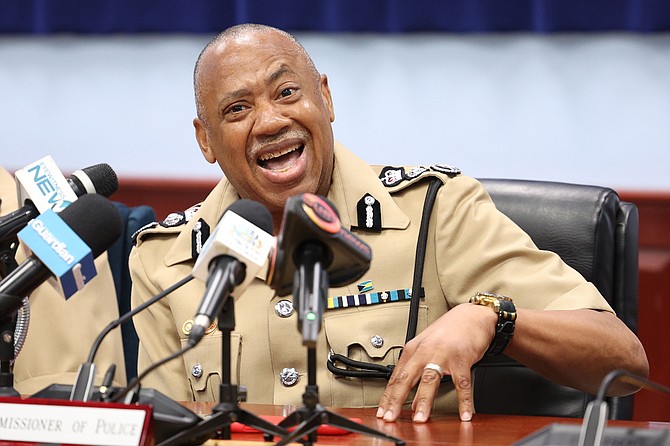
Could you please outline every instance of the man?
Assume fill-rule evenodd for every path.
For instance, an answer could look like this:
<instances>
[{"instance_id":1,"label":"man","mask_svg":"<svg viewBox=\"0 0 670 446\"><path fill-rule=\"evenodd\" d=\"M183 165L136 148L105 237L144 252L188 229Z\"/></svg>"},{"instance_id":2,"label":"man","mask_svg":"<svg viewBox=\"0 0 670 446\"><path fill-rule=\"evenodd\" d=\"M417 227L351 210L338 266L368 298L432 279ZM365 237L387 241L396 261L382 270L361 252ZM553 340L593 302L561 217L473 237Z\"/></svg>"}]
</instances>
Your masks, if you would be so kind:
<instances>
[{"instance_id":1,"label":"man","mask_svg":"<svg viewBox=\"0 0 670 446\"><path fill-rule=\"evenodd\" d=\"M641 343L614 314L595 288L553 254L537 250L527 235L496 210L480 183L447 166L404 168L372 168L334 141L331 125L335 116L327 76L318 73L307 53L290 35L273 28L257 25L240 25L223 32L204 49L196 64L194 76L197 116L194 120L197 141L207 162L219 164L225 176L203 203L140 233L131 256L135 306L190 273L201 239L231 203L241 197L258 200L272 212L275 234L279 230L284 203L291 195L306 192L327 196L337 207L342 222L372 247L373 262L360 283L328 291L333 302L344 302L343 296L367 293L373 305L336 305L325 313L317 350L317 380L323 405L379 407L377 416L394 422L414 387L413 420L426 422L433 407L459 411L462 420L470 420L474 411L470 368L490 349L502 351L554 381L594 393L605 374L618 366L646 376L649 368ZM236 299L236 325L230 357L234 382L247 386L249 403L300 404L305 382L306 362L290 300L279 298L259 279ZM183 347L205 286L193 281L135 319L140 341L140 370ZM145 381L145 386L156 388L179 400L217 400L221 359L220 334L213 327L203 341L180 360L168 363ZM405 345L414 256L429 177L443 183L437 193L427 241L417 336ZM382 380L334 376L324 367L329 353L340 354L359 361L397 365L388 383ZM477 300L498 299L514 315L514 305L498 295L511 296L517 308L514 338L496 332L499 316L489 308L468 301L479 292L487 293ZM439 388L442 375L452 376L456 391ZM626 394L636 389L617 384L611 393Z\"/></svg>"},{"instance_id":2,"label":"man","mask_svg":"<svg viewBox=\"0 0 670 446\"><path fill-rule=\"evenodd\" d=\"M95 260L98 275L80 291L76 293L67 301L52 284L46 283L37 288L30 296L30 318L25 343L16 358L13 369L14 377L14 387L21 395L30 395L52 384L74 384L79 365L87 359L91 346L98 335L107 324L118 317L117 299L111 272L107 259L104 253ZM111 364L116 364L115 384L121 386L126 383L123 350L120 331L116 330L106 337L100 348L95 361L97 368L96 384L100 384L107 369ZM6 215L18 208L16 183L10 173L0 166L0 215ZM18 264L25 260L25 252L19 247L16 258Z\"/></svg>"}]
</instances>

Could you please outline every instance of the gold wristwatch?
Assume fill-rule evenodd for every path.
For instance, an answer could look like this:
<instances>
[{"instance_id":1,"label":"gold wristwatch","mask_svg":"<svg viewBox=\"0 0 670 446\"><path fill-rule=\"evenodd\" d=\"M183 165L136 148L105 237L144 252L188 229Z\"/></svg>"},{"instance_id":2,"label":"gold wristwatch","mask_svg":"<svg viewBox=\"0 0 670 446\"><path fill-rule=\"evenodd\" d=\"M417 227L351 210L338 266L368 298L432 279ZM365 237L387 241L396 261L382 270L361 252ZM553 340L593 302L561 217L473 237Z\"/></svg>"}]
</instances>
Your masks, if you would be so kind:
<instances>
[{"instance_id":1,"label":"gold wristwatch","mask_svg":"<svg viewBox=\"0 0 670 446\"><path fill-rule=\"evenodd\" d=\"M478 292L470 299L470 303L478 305L490 306L498 316L498 321L496 327L496 333L494 338L486 353L488 355L497 355L501 353L509 343L514 335L515 321L517 316L516 309L512 299L509 297L491 293L482 293Z\"/></svg>"}]
</instances>

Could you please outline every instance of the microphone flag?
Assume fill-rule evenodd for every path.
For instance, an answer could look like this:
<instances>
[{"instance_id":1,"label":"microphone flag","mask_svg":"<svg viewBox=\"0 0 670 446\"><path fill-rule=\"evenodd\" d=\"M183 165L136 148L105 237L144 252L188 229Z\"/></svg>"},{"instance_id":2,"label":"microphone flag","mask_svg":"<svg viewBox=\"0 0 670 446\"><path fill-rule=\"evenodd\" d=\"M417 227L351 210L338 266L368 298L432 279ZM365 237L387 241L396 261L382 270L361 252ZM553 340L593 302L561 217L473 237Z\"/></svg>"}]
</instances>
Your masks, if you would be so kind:
<instances>
[{"instance_id":1,"label":"microphone flag","mask_svg":"<svg viewBox=\"0 0 670 446\"><path fill-rule=\"evenodd\" d=\"M16 171L14 175L17 183L17 189L20 206L25 204L26 200L31 200L40 213L50 209L55 212L59 212L77 199L77 195L59 169L51 156L47 156L30 164L20 170Z\"/></svg>"},{"instance_id":2,"label":"microphone flag","mask_svg":"<svg viewBox=\"0 0 670 446\"><path fill-rule=\"evenodd\" d=\"M270 234L236 213L228 210L221 218L215 229L205 243L192 271L192 276L206 283L210 273L209 266L214 258L224 254L231 255L247 266L247 273L243 282L238 285L238 289L245 289L263 267L267 267L268 258L275 245L275 238Z\"/></svg>"},{"instance_id":3,"label":"microphone flag","mask_svg":"<svg viewBox=\"0 0 670 446\"><path fill-rule=\"evenodd\" d=\"M17 235L26 247L51 271L66 300L97 275L92 252L90 248L70 227L67 223L52 210L48 209L30 222Z\"/></svg>"}]
</instances>

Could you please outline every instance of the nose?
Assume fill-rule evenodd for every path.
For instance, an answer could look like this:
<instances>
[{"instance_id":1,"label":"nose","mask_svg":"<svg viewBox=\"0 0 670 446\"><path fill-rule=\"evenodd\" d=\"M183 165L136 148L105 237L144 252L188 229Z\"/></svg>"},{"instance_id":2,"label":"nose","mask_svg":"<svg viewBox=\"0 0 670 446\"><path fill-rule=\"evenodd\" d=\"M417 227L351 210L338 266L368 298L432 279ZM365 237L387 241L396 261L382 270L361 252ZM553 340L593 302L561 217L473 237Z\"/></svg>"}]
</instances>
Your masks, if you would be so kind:
<instances>
[{"instance_id":1,"label":"nose","mask_svg":"<svg viewBox=\"0 0 670 446\"><path fill-rule=\"evenodd\" d=\"M257 135L272 135L276 134L289 125L290 120L287 116L283 114L279 106L268 101L257 105L256 110L256 118L254 124L254 133Z\"/></svg>"}]
</instances>

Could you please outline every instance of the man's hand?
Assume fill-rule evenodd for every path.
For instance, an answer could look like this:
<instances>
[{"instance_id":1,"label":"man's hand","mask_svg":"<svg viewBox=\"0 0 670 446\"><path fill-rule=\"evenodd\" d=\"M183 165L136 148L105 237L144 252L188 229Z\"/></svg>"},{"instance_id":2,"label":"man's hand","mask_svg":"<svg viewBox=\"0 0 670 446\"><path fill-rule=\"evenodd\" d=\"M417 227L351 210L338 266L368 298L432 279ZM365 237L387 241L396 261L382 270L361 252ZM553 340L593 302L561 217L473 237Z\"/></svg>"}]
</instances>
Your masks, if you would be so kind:
<instances>
[{"instance_id":1,"label":"man's hand","mask_svg":"<svg viewBox=\"0 0 670 446\"><path fill-rule=\"evenodd\" d=\"M443 375L451 375L458 396L459 412L462 421L469 421L473 413L473 398L471 378L471 367L482 358L494 337L497 320L496 314L486 307L472 304L462 304L453 308L423 331L406 345L388 383L380 402L377 417L390 422L394 421L398 418L402 406L412 388L419 383L412 405L414 422L424 422L428 420Z\"/></svg>"}]
</instances>

